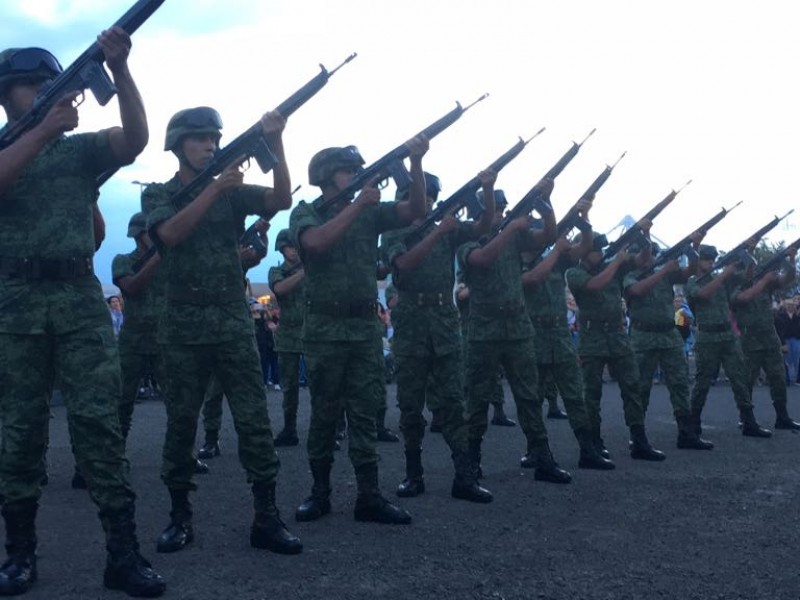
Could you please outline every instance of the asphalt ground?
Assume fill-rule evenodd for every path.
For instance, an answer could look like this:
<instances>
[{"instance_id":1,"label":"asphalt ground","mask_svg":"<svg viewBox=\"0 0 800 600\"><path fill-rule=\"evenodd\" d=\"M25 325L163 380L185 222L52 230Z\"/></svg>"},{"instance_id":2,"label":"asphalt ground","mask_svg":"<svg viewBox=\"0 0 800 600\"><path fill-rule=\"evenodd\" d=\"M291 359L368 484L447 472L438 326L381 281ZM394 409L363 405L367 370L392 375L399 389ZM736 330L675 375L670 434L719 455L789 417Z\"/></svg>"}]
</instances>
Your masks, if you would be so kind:
<instances>
[{"instance_id":1,"label":"asphalt ground","mask_svg":"<svg viewBox=\"0 0 800 600\"><path fill-rule=\"evenodd\" d=\"M176 555L156 554L155 539L168 522L169 497L158 476L165 423L163 403L137 403L128 451L137 496L137 519L143 552L168 582L167 597L187 599L534 599L775 599L800 597L798 566L798 454L800 435L780 430L769 440L743 438L737 426L737 414L730 390L724 383L712 388L704 416L705 436L717 444L710 453L675 449L676 431L665 387L655 386L647 421L651 442L669 456L663 464L631 460L618 390L612 382L604 389L603 434L618 468L610 473L577 469L578 447L566 421L547 421L553 451L560 464L574 475L570 486L538 482L517 464L526 444L519 428L490 427L484 443L483 484L496 494L492 505L475 505L449 498L452 470L448 450L440 434L427 434L423 454L427 492L421 497L398 501L413 514L413 524L405 527L354 522L355 479L344 445L333 468L333 513L314 523L295 523L294 510L309 492L311 481L303 446L279 450L282 466L278 484L278 503L288 527L303 540L305 548L300 556L282 556L250 548L248 538L253 502L235 451L235 433L226 406L222 436L222 455L210 461L211 473L196 478L201 489L193 495L196 542ZM63 405L53 408L48 483L39 513L39 581L26 597L48 599L123 598L124 594L103 589L104 541L95 508L84 491L71 490L72 462ZM402 444L379 444L381 489L391 498L404 473ZM756 415L762 424L772 425L774 416L765 386L755 390ZM270 391L267 398L276 429L282 423L279 392ZM309 401L307 390L301 391L301 443L305 440ZM800 387L790 388L790 413L800 417ZM396 429L398 411L394 404L394 386L390 386L388 424ZM506 406L511 417L516 412L507 389Z\"/></svg>"}]
</instances>

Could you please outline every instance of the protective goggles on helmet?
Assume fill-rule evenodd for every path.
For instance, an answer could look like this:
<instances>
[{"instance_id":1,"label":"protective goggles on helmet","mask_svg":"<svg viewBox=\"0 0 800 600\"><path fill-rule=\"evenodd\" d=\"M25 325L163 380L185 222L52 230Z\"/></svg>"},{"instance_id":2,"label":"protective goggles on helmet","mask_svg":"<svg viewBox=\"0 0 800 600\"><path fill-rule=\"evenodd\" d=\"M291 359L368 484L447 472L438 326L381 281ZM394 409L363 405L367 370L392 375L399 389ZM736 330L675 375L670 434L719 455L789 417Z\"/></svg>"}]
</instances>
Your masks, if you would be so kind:
<instances>
[{"instance_id":1,"label":"protective goggles on helmet","mask_svg":"<svg viewBox=\"0 0 800 600\"><path fill-rule=\"evenodd\" d=\"M45 50L40 48L25 48L13 52L0 66L0 77L8 75L22 75L41 70L45 70L50 71L53 75L57 75L63 72L63 68L58 61L52 54Z\"/></svg>"},{"instance_id":2,"label":"protective goggles on helmet","mask_svg":"<svg viewBox=\"0 0 800 600\"><path fill-rule=\"evenodd\" d=\"M172 125L174 127L183 126L195 129L209 128L222 129L223 125L220 115L215 109L208 107L198 107L188 110L177 119Z\"/></svg>"}]
</instances>

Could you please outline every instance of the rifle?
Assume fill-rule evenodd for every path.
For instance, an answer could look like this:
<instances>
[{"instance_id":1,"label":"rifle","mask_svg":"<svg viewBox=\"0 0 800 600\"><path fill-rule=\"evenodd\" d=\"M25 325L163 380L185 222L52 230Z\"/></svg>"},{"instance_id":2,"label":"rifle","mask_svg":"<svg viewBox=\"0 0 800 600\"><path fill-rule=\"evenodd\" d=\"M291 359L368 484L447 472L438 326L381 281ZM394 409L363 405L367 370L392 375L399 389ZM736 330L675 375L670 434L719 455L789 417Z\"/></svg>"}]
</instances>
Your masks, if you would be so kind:
<instances>
[{"instance_id":1,"label":"rifle","mask_svg":"<svg viewBox=\"0 0 800 600\"><path fill-rule=\"evenodd\" d=\"M629 246L635 241L639 241L646 238L640 224L641 220L653 221L675 198L677 194L692 182L690 179L687 183L677 190L673 190L662 200L653 207L643 218L638 221L607 247L604 253L604 261L608 260L614 256L621 250Z\"/></svg>"},{"instance_id":2,"label":"rifle","mask_svg":"<svg viewBox=\"0 0 800 600\"><path fill-rule=\"evenodd\" d=\"M403 162L411 153L404 143L396 148L385 155L357 174L346 188L327 199L321 196L314 201L319 203L316 208L321 211L343 200L349 200L368 183L373 180L383 181L391 176L398 188L410 185L412 180ZM431 139L449 127L463 115L469 109L486 98L489 94L484 94L464 108L457 101L457 107L421 131L419 135L424 135L429 139Z\"/></svg>"},{"instance_id":3,"label":"rifle","mask_svg":"<svg viewBox=\"0 0 800 600\"><path fill-rule=\"evenodd\" d=\"M779 224L784 219L794 212L793 208L781 217L776 216L768 223L738 244L735 248L716 260L710 271L697 279L697 283L702 285L708 281L711 277L711 273L728 265L748 258L754 261L753 257L747 252L748 242L754 238L757 242L765 235Z\"/></svg>"},{"instance_id":4,"label":"rifle","mask_svg":"<svg viewBox=\"0 0 800 600\"><path fill-rule=\"evenodd\" d=\"M694 260L698 256L692 247L692 238L696 232L700 232L704 235L726 217L728 213L738 207L743 202L740 201L729 209L723 208L715 215L701 226L668 249L659 254L653 264L638 275L639 280L649 276L659 267L684 255L690 256L690 260Z\"/></svg>"},{"instance_id":5,"label":"rifle","mask_svg":"<svg viewBox=\"0 0 800 600\"><path fill-rule=\"evenodd\" d=\"M117 89L103 66L104 58L103 50L98 43L94 42L66 69L41 91L34 101L32 108L16 122L6 128L0 137L0 150L8 147L24 134L39 124L54 105L70 92L80 92L78 104L83 101L83 93L87 88L93 93L99 105L105 106L116 93ZM131 36L162 4L165 0L138 0L112 27L119 27Z\"/></svg>"},{"instance_id":6,"label":"rifle","mask_svg":"<svg viewBox=\"0 0 800 600\"><path fill-rule=\"evenodd\" d=\"M486 244L499 234L511 221L530 213L533 209L548 211L553 211L549 199L542 197L538 187L543 181L549 179L554 180L574 158L584 143L595 133L596 129L592 129L580 143L573 142L572 146L542 178L526 194L505 216L498 227L486 240L482 245Z\"/></svg>"},{"instance_id":7,"label":"rifle","mask_svg":"<svg viewBox=\"0 0 800 600\"><path fill-rule=\"evenodd\" d=\"M800 250L800 238L799 238L778 252L769 260L760 267L753 275L748 283L748 286L752 286L769 273L778 270L782 267L789 250Z\"/></svg>"},{"instance_id":8,"label":"rifle","mask_svg":"<svg viewBox=\"0 0 800 600\"><path fill-rule=\"evenodd\" d=\"M212 160L198 175L171 198L172 204L179 206L198 193L214 178L230 166L237 163L244 155L248 163L250 158L255 158L263 173L267 173L278 164L278 161L267 143L259 120L225 147L216 151ZM320 72L297 91L274 109L287 119L291 115L324 87L332 75L357 56L354 52L330 72L321 64Z\"/></svg>"},{"instance_id":9,"label":"rifle","mask_svg":"<svg viewBox=\"0 0 800 600\"><path fill-rule=\"evenodd\" d=\"M409 238L422 237L429 226L436 222L441 221L447 214L455 212L466 206L475 206L482 211L483 209L476 197L476 193L482 186L480 179L476 175L448 198L439 202L430 214L409 234ZM544 126L535 134L527 140L520 138L516 144L493 162L487 169L498 173L509 163L520 154L528 144L545 130Z\"/></svg>"}]
</instances>

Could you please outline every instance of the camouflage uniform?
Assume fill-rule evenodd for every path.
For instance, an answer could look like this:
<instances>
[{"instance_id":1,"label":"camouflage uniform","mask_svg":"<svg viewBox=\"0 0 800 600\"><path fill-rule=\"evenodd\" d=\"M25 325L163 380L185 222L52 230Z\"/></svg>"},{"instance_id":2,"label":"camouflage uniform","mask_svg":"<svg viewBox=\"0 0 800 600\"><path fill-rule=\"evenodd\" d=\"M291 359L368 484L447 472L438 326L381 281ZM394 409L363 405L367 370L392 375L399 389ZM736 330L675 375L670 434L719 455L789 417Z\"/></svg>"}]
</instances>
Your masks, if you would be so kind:
<instances>
[{"instance_id":1,"label":"camouflage uniform","mask_svg":"<svg viewBox=\"0 0 800 600\"><path fill-rule=\"evenodd\" d=\"M174 216L182 207L174 206L170 199L182 186L177 176L165 184L151 184L143 192L143 207L153 206L147 217L150 235L163 256L163 270L167 279L165 307L159 325L158 340L161 345L165 367L169 373L167 389L167 429L163 454L162 479L171 492L197 489L191 478L196 469L193 453L199 413L212 373L218 377L229 404L239 439L239 456L249 481L258 484L273 485L279 469L279 462L273 444L252 320L242 289L242 275L237 234L247 214L263 214L265 188L245 185L220 197L207 212L191 235L176 247L164 247L157 235L158 225Z\"/></svg>"},{"instance_id":2,"label":"camouflage uniform","mask_svg":"<svg viewBox=\"0 0 800 600\"><path fill-rule=\"evenodd\" d=\"M125 303L125 317L118 340L122 377L122 397L120 405L120 423L123 434L126 438L130 429L134 405L142 377L150 373L154 374L161 387L166 385L166 374L163 369L157 342L157 330L159 315L164 306L163 292L166 282L163 269L158 268L146 289L137 295L130 295L122 292ZM137 250L129 254L119 254L112 261L112 278L114 283L119 286L119 279L135 275L134 266L144 253Z\"/></svg>"},{"instance_id":3,"label":"camouflage uniform","mask_svg":"<svg viewBox=\"0 0 800 600\"><path fill-rule=\"evenodd\" d=\"M119 421L120 376L119 355L108 311L98 279L91 273L94 250L92 207L97 196L96 176L116 167L107 132L103 132L61 137L43 149L6 193L0 205L0 370L3 443L0 458L0 491L4 499L4 514L15 505L37 501L44 472L43 459L49 419L49 402L55 379L63 393L76 462L87 481L90 495L104 521L109 514L132 513L135 496L128 479L128 468ZM20 259L32 259L20 270Z\"/></svg>"}]
</instances>

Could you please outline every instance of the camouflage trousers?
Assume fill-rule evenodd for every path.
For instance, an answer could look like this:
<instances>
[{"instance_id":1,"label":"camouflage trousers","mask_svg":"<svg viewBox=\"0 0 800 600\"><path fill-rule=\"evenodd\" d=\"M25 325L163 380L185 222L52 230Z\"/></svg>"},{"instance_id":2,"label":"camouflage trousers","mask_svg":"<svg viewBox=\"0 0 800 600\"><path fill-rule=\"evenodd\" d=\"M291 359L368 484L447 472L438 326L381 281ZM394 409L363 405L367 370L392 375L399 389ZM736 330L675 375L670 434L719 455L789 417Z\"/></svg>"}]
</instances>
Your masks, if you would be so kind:
<instances>
[{"instance_id":1,"label":"camouflage trousers","mask_svg":"<svg viewBox=\"0 0 800 600\"><path fill-rule=\"evenodd\" d=\"M345 342L306 342L304 347L311 398L311 415L307 445L308 457L311 462L332 464L334 456L336 425L344 410L348 426L348 447L350 460L354 467L377 463L378 457L376 450L377 434L376 418L381 390L385 388L382 350L372 340Z\"/></svg>"},{"instance_id":2,"label":"camouflage trousers","mask_svg":"<svg viewBox=\"0 0 800 600\"><path fill-rule=\"evenodd\" d=\"M139 388L142 378L149 374L154 374L158 383L162 387L166 385L166 374L163 368L162 362L156 348L151 352L144 352L135 350L124 343L119 343L119 349L122 383L122 394L119 409L119 417L122 433L126 439L131 426L135 402L139 392Z\"/></svg>"},{"instance_id":3,"label":"camouflage trousers","mask_svg":"<svg viewBox=\"0 0 800 600\"><path fill-rule=\"evenodd\" d=\"M218 377L212 374L205 392L204 397L202 410L203 418L203 427L206 432L219 432L221 428L223 411L223 405L224 395L221 383Z\"/></svg>"},{"instance_id":4,"label":"camouflage trousers","mask_svg":"<svg viewBox=\"0 0 800 600\"><path fill-rule=\"evenodd\" d=\"M584 399L590 426L594 432L599 432L601 427L601 401L603 389L603 372L606 365L616 376L622 399L625 422L628 427L644 424L644 415L639 396L639 380L637 363L634 354L630 353L611 356L580 356L584 391Z\"/></svg>"},{"instance_id":5,"label":"camouflage trousers","mask_svg":"<svg viewBox=\"0 0 800 600\"><path fill-rule=\"evenodd\" d=\"M50 419L50 401L54 381L58 381L66 409L69 431L77 466L86 479L91 499L104 512L131 508L136 498L129 481L129 465L125 455L125 443L119 426L119 407L121 387L118 349L110 322L86 322L81 329L71 333L55 335L20 335L0 333L0 413L2 417L2 449L0 453L0 492L6 504L40 498L40 483L45 473L44 458Z\"/></svg>"},{"instance_id":6,"label":"camouflage trousers","mask_svg":"<svg viewBox=\"0 0 800 600\"><path fill-rule=\"evenodd\" d=\"M643 412L646 413L649 403L656 367L660 365L670 397L674 416L679 417L690 415L691 406L688 397L690 392L688 363L683 347L649 350L636 353L636 357L639 374L640 399Z\"/></svg>"},{"instance_id":7,"label":"camouflage trousers","mask_svg":"<svg viewBox=\"0 0 800 600\"><path fill-rule=\"evenodd\" d=\"M302 354L298 352L278 352L278 365L281 376L281 387L283 395L282 407L284 414L285 423L296 424L296 419L299 403L299 376L300 362Z\"/></svg>"},{"instance_id":8,"label":"camouflage trousers","mask_svg":"<svg viewBox=\"0 0 800 600\"><path fill-rule=\"evenodd\" d=\"M530 446L547 441L547 433L542 416L542 399L538 392L538 381L533 338L516 340L469 341L467 376L468 394L466 406L466 417L468 425L468 439L473 440L481 440L488 427L487 411L493 392L495 395L498 382L497 374L502 365L517 408L517 418Z\"/></svg>"},{"instance_id":9,"label":"camouflage trousers","mask_svg":"<svg viewBox=\"0 0 800 600\"><path fill-rule=\"evenodd\" d=\"M748 377L748 385L752 398L752 390L757 381L760 370L764 371L773 404L776 408L787 407L787 391L785 367L780 345L776 345L773 349L752 350L745 352L745 360L749 370Z\"/></svg>"},{"instance_id":10,"label":"camouflage trousers","mask_svg":"<svg viewBox=\"0 0 800 600\"><path fill-rule=\"evenodd\" d=\"M195 467L194 448L199 415L212 373L218 378L231 412L238 437L238 451L239 459L247 474L248 482L275 482L279 468L279 461L275 451L265 395L260 362L254 336L250 335L219 344L161 346L164 364L170 375L167 382L166 406L167 410L167 428L163 451L162 479L168 488L175 490L196 490L193 478Z\"/></svg>"},{"instance_id":11,"label":"camouflage trousers","mask_svg":"<svg viewBox=\"0 0 800 600\"><path fill-rule=\"evenodd\" d=\"M739 341L735 340L699 344L695 344L696 368L695 382L691 394L691 406L693 411L701 412L705 404L712 380L721 364L730 382L736 406L741 409L752 407L752 402L747 384L748 376L745 369L744 359Z\"/></svg>"},{"instance_id":12,"label":"camouflage trousers","mask_svg":"<svg viewBox=\"0 0 800 600\"><path fill-rule=\"evenodd\" d=\"M576 357L572 360L559 361L554 363L539 363L537 366L539 378L539 406L543 405L546 398L552 406L557 407L557 397L559 392L563 400L571 428L575 431L587 431L590 427L589 418L584 398L583 385Z\"/></svg>"},{"instance_id":13,"label":"camouflage trousers","mask_svg":"<svg viewBox=\"0 0 800 600\"><path fill-rule=\"evenodd\" d=\"M464 420L463 387L461 380L462 367L460 352L453 352L442 356L397 356L397 397L401 413L400 427L407 448L421 448L427 422L422 413L426 403L429 409L442 424L442 431L445 441L453 452L467 451L467 428Z\"/></svg>"}]
</instances>

